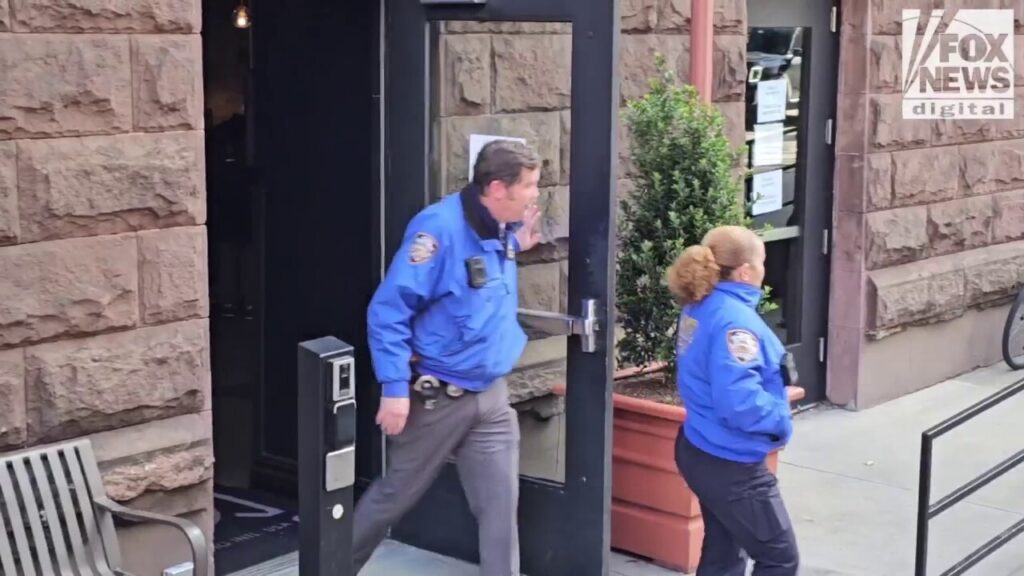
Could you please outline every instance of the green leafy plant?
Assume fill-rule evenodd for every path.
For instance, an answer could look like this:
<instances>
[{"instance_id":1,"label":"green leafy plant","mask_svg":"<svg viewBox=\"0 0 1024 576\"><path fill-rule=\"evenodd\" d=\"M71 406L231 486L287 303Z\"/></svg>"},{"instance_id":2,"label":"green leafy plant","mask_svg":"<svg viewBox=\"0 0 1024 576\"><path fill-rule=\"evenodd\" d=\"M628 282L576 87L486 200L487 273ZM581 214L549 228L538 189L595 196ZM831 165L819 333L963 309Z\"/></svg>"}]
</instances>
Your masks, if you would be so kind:
<instances>
[{"instance_id":1,"label":"green leafy plant","mask_svg":"<svg viewBox=\"0 0 1024 576\"><path fill-rule=\"evenodd\" d=\"M617 307L624 335L618 345L619 361L626 365L646 367L658 362L674 365L674 337L678 308L663 280L665 270L686 246L697 244L711 228L721 225L751 225L743 207L741 181L736 171L743 149L735 150L725 135L723 114L713 105L704 103L694 86L677 84L662 55L656 55L657 76L649 81L649 91L643 96L628 102L625 118L630 135L631 170L629 175L634 185L634 192L622 200L617 265ZM760 312L765 313L775 305L763 297Z\"/></svg>"}]
</instances>

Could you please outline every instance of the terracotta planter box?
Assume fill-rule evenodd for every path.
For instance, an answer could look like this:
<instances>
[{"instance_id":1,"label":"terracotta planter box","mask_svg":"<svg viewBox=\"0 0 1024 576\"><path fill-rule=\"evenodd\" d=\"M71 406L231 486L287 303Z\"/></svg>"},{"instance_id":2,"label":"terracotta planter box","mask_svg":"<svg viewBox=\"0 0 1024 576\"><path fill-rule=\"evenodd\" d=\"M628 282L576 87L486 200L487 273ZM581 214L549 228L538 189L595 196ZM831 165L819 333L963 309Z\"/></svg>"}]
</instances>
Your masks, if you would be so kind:
<instances>
[{"instance_id":1,"label":"terracotta planter box","mask_svg":"<svg viewBox=\"0 0 1024 576\"><path fill-rule=\"evenodd\" d=\"M675 459L675 441L678 430L686 416L685 408L614 394L611 531L613 548L648 558L662 566L690 573L694 572L699 562L703 533L703 524L698 501L677 470ZM790 402L803 398L804 390L800 388L789 388ZM773 472L777 471L778 453L771 453L766 463ZM633 372L616 373L616 379L633 375ZM555 393L563 393L564 387L558 386Z\"/></svg>"}]
</instances>

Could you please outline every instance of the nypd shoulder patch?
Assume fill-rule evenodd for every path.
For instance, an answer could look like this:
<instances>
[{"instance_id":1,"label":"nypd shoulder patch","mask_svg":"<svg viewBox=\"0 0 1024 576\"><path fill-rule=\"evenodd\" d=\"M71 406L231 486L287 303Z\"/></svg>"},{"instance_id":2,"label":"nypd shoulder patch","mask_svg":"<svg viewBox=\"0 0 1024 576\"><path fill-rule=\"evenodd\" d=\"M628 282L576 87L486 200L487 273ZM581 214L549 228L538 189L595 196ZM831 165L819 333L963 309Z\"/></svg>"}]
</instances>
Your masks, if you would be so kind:
<instances>
[{"instance_id":1,"label":"nypd shoulder patch","mask_svg":"<svg viewBox=\"0 0 1024 576\"><path fill-rule=\"evenodd\" d=\"M438 249L438 241L431 235L424 232L419 232L414 237L410 245L408 256L409 263L416 265L427 262L433 258Z\"/></svg>"},{"instance_id":2,"label":"nypd shoulder patch","mask_svg":"<svg viewBox=\"0 0 1024 576\"><path fill-rule=\"evenodd\" d=\"M728 351L733 358L741 364L747 364L753 361L758 357L759 351L759 342L756 336L749 331L741 329L734 329L728 331L726 335Z\"/></svg>"},{"instance_id":3,"label":"nypd shoulder patch","mask_svg":"<svg viewBox=\"0 0 1024 576\"><path fill-rule=\"evenodd\" d=\"M698 321L688 315L683 314L680 318L677 329L677 340L676 345L677 353L682 353L686 351L692 342L694 334L698 326Z\"/></svg>"}]
</instances>

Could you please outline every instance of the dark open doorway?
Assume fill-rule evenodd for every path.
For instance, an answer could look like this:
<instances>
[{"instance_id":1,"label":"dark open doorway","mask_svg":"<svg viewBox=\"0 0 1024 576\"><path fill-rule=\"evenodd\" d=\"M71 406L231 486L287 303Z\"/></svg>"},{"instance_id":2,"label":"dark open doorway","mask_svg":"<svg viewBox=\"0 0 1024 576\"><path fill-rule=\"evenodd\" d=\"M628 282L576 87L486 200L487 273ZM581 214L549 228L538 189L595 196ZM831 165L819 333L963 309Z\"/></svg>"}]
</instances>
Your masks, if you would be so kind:
<instances>
[{"instance_id":1,"label":"dark open doorway","mask_svg":"<svg viewBox=\"0 0 1024 576\"><path fill-rule=\"evenodd\" d=\"M376 2L305 1L244 3L252 19L250 28L237 28L233 16L240 0L202 0L211 319L211 346L217 523L216 533L218 573L226 574L297 549L295 522L297 435L296 343L329 334L350 342L358 350L359 382L371 380L365 341L365 309L380 273L378 167L378 23ZM379 447L368 437L360 446L360 473L370 476L379 468ZM376 410L373 388L359 387L360 410Z\"/></svg>"}]
</instances>

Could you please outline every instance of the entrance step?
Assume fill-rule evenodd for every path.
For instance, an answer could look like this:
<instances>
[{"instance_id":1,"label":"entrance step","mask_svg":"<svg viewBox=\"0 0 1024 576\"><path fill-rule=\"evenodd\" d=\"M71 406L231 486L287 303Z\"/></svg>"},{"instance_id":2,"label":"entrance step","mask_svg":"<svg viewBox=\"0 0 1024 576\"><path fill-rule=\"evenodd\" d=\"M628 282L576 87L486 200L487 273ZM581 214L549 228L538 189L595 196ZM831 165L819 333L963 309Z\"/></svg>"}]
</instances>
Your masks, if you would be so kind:
<instances>
[{"instance_id":1,"label":"entrance step","mask_svg":"<svg viewBox=\"0 0 1024 576\"><path fill-rule=\"evenodd\" d=\"M416 548L391 540L385 540L375 553L370 562L359 576L478 576L479 570L477 566ZM681 573L661 568L635 558L612 552L611 576L677 576ZM228 576L298 576L298 553L294 552L255 566L226 575Z\"/></svg>"},{"instance_id":2,"label":"entrance step","mask_svg":"<svg viewBox=\"0 0 1024 576\"><path fill-rule=\"evenodd\" d=\"M361 576L478 576L478 568L474 565L402 544L387 539L376 552ZM612 552L611 576L682 576L680 572L664 569L630 556ZM250 568L232 573L226 576L298 576L298 553L294 552ZM801 574L808 576L860 576L849 573L818 568L808 567L802 569ZM748 568L748 574L753 567Z\"/></svg>"}]
</instances>

